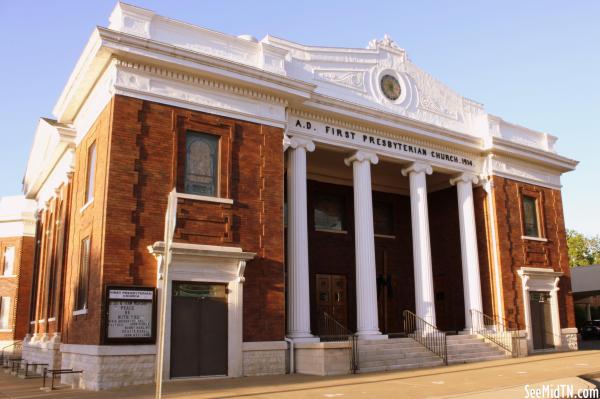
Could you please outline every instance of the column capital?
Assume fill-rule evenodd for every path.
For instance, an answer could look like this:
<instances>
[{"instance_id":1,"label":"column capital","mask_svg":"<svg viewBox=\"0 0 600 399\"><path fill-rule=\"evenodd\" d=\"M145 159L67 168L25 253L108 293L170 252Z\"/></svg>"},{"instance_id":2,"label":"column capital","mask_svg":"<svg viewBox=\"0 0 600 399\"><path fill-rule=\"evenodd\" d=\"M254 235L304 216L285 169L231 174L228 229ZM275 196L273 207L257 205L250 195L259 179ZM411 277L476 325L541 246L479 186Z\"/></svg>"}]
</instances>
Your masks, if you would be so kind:
<instances>
[{"instance_id":1,"label":"column capital","mask_svg":"<svg viewBox=\"0 0 600 399\"><path fill-rule=\"evenodd\" d=\"M402 169L400 173L404 176L407 176L412 173L421 173L423 172L427 174L427 175L431 175L433 171L431 166L428 164L421 162L414 162L407 167Z\"/></svg>"},{"instance_id":2,"label":"column capital","mask_svg":"<svg viewBox=\"0 0 600 399\"><path fill-rule=\"evenodd\" d=\"M378 156L374 153L362 150L358 150L351 156L344 159L344 163L348 166L355 162L362 162L367 161L375 165L379 162Z\"/></svg>"},{"instance_id":3,"label":"column capital","mask_svg":"<svg viewBox=\"0 0 600 399\"><path fill-rule=\"evenodd\" d=\"M460 182L467 183L476 184L479 182L479 178L476 174L468 173L464 172L466 173L461 173L461 174L450 179L450 183L451 185L455 185Z\"/></svg>"},{"instance_id":4,"label":"column capital","mask_svg":"<svg viewBox=\"0 0 600 399\"><path fill-rule=\"evenodd\" d=\"M315 149L315 145L313 141L306 139L298 137L294 137L284 136L283 143L284 151L291 147L292 149L303 148L308 152L313 152Z\"/></svg>"}]
</instances>

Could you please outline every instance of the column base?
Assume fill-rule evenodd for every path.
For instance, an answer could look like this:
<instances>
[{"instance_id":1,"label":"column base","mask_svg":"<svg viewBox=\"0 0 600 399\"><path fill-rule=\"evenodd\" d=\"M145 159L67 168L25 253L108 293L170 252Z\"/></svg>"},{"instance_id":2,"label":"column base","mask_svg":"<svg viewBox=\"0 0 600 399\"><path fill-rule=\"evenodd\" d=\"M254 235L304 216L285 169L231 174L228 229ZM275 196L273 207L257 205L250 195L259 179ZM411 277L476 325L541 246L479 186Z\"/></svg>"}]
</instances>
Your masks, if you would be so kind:
<instances>
[{"instance_id":1,"label":"column base","mask_svg":"<svg viewBox=\"0 0 600 399\"><path fill-rule=\"evenodd\" d=\"M388 339L388 335L381 334L378 330L377 332L357 332L356 335L359 339L366 340L383 340Z\"/></svg>"},{"instance_id":2,"label":"column base","mask_svg":"<svg viewBox=\"0 0 600 399\"><path fill-rule=\"evenodd\" d=\"M320 338L313 335L309 333L291 333L286 336L286 338L288 338L294 341L295 342L320 342Z\"/></svg>"}]
</instances>

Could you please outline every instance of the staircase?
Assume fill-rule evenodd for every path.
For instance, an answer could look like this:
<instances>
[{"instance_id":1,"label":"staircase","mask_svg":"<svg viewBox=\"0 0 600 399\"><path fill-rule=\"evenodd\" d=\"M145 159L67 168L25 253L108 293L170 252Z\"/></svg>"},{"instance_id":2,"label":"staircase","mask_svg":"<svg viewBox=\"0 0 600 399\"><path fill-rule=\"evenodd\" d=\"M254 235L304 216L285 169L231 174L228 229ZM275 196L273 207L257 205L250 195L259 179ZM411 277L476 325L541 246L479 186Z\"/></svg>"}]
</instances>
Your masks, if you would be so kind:
<instances>
[{"instance_id":1,"label":"staircase","mask_svg":"<svg viewBox=\"0 0 600 399\"><path fill-rule=\"evenodd\" d=\"M359 373L379 371L411 369L440 366L444 364L441 358L411 338L392 338L381 340L358 340L359 362Z\"/></svg>"},{"instance_id":2,"label":"staircase","mask_svg":"<svg viewBox=\"0 0 600 399\"><path fill-rule=\"evenodd\" d=\"M446 336L447 344L448 364L458 364L510 358L511 356L494 344L485 342L483 339L476 335L450 335Z\"/></svg>"}]
</instances>

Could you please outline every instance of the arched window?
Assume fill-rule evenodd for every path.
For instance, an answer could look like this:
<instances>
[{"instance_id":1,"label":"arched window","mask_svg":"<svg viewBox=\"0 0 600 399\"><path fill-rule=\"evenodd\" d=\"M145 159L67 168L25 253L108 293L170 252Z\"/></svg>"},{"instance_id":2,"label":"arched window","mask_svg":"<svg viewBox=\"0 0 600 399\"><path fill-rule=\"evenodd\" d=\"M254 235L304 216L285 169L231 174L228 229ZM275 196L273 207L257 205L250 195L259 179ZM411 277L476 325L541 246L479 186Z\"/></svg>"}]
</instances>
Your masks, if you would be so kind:
<instances>
[{"instance_id":1,"label":"arched window","mask_svg":"<svg viewBox=\"0 0 600 399\"><path fill-rule=\"evenodd\" d=\"M207 134L187 132L186 138L185 186L184 187L185 193L209 196L218 196L217 186L218 160L218 145L219 137Z\"/></svg>"}]
</instances>

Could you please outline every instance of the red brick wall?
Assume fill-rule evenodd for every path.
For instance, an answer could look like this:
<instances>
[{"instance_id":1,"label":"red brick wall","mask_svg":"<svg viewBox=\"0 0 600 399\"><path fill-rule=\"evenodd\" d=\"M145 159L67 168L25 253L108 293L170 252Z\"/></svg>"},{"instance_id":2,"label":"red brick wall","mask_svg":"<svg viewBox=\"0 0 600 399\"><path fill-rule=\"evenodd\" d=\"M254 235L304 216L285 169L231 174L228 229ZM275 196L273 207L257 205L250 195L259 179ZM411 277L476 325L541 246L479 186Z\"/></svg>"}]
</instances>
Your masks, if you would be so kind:
<instances>
[{"instance_id":1,"label":"red brick wall","mask_svg":"<svg viewBox=\"0 0 600 399\"><path fill-rule=\"evenodd\" d=\"M182 159L181 136L187 130L222 134L221 195L233 199L233 205L183 199L179 201L178 219L175 240L181 242L231 246L238 246L257 255L246 267L244 289L244 341L279 340L284 338L283 218L283 156L282 145L283 133L281 129L226 118L121 96L115 96L110 148L110 167L106 208L106 226L104 256L103 284L121 284L152 285L156 284L156 260L147 250L148 246L163 239L167 195L178 183L178 173ZM101 297L99 291L94 298L99 302Z\"/></svg>"},{"instance_id":2,"label":"red brick wall","mask_svg":"<svg viewBox=\"0 0 600 399\"><path fill-rule=\"evenodd\" d=\"M9 317L9 325L13 332L0 332L0 341L5 340L20 340L27 334L29 323L29 313L31 278L32 278L34 237L2 237L0 240L0 266L4 261L3 257L6 246L14 246L15 252L13 270L14 277L0 277L0 296L5 297L11 297L11 301L12 313Z\"/></svg>"},{"instance_id":3,"label":"red brick wall","mask_svg":"<svg viewBox=\"0 0 600 399\"><path fill-rule=\"evenodd\" d=\"M559 308L562 328L575 326L568 259L562 202L560 190L556 190L527 184L496 176L493 181L494 185L494 195L497 218L500 257L501 263L503 295L506 317L518 324L521 328L525 328L521 280L517 273L522 266L547 268L565 273L560 279L559 289ZM522 225L521 200L521 193L524 189L537 193L540 197L540 223L542 227L543 236L547 238L547 242L539 242L521 239L524 233Z\"/></svg>"},{"instance_id":4,"label":"red brick wall","mask_svg":"<svg viewBox=\"0 0 600 399\"><path fill-rule=\"evenodd\" d=\"M62 332L61 341L65 343L80 344L100 344L101 305L102 291L102 266L103 258L105 215L108 171L109 167L108 162L110 146L110 131L114 100L107 105L83 139L76 148L74 172L72 179L68 245L67 252L67 267L64 275ZM90 238L91 247L88 280L89 287L87 301L88 307L87 314L73 315L75 304L75 294L78 282L82 240L86 237ZM87 204L85 199L87 177L88 151L89 147L94 142L96 146L96 160L93 201Z\"/></svg>"}]
</instances>

